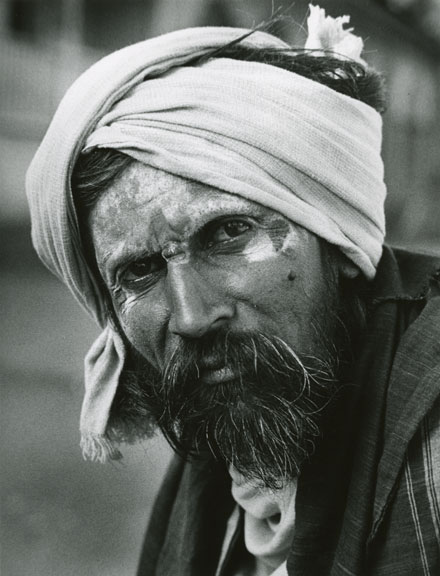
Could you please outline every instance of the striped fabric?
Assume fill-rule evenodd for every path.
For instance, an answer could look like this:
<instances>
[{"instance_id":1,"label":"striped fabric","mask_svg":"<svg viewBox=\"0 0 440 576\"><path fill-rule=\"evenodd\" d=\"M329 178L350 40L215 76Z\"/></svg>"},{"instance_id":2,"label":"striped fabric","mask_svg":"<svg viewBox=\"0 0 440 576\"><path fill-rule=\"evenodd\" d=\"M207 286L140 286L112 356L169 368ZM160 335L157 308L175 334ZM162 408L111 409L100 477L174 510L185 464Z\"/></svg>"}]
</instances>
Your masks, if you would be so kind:
<instances>
[{"instance_id":1,"label":"striped fabric","mask_svg":"<svg viewBox=\"0 0 440 576\"><path fill-rule=\"evenodd\" d=\"M430 413L424 418L421 426L413 440L405 460L404 480L410 512L408 523L413 531L412 541L417 544L418 553L414 550L413 562L419 565L419 574L425 576L437 576L440 572L440 398ZM435 541L439 551L437 568L434 573L432 563L429 559L430 553L428 546L433 548L432 552L435 553Z\"/></svg>"},{"instance_id":2,"label":"striped fabric","mask_svg":"<svg viewBox=\"0 0 440 576\"><path fill-rule=\"evenodd\" d=\"M374 564L380 567L379 576L410 575L419 576L438 576L440 572L440 399L438 399L430 412L426 415L411 442L405 456L404 463L394 496L381 530L377 535L373 556Z\"/></svg>"},{"instance_id":3,"label":"striped fabric","mask_svg":"<svg viewBox=\"0 0 440 576\"><path fill-rule=\"evenodd\" d=\"M424 467L427 491L433 524L437 539L440 546L440 403L439 400L429 417L424 420L423 427L423 443Z\"/></svg>"}]
</instances>

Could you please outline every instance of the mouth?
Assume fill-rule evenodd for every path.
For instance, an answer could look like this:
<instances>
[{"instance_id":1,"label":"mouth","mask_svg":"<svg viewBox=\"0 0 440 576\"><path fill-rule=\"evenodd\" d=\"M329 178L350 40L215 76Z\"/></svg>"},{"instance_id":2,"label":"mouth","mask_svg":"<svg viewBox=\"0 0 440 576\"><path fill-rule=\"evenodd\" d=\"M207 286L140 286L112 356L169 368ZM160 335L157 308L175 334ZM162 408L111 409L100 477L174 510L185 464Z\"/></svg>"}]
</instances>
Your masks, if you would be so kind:
<instances>
[{"instance_id":1,"label":"mouth","mask_svg":"<svg viewBox=\"0 0 440 576\"><path fill-rule=\"evenodd\" d=\"M203 383L212 385L215 384L219 384L231 381L236 379L236 375L232 369L226 366L219 368L203 368L200 375L200 379Z\"/></svg>"}]
</instances>

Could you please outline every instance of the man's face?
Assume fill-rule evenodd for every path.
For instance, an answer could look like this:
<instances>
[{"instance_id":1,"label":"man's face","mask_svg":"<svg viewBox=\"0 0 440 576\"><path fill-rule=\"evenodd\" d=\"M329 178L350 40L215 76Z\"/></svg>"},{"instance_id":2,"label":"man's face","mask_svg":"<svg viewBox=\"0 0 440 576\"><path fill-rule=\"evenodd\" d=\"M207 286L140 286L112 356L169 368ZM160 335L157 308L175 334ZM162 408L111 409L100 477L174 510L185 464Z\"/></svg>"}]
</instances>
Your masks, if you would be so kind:
<instances>
[{"instance_id":1,"label":"man's face","mask_svg":"<svg viewBox=\"0 0 440 576\"><path fill-rule=\"evenodd\" d=\"M91 215L91 228L98 266L111 295L118 318L125 333L136 349L156 367L162 369L180 338L199 339L223 326L233 330L256 330L277 335L302 354L315 354L322 322L319 314L325 311L328 295L319 242L316 237L271 210L248 200L135 163L99 200Z\"/></svg>"},{"instance_id":2,"label":"man's face","mask_svg":"<svg viewBox=\"0 0 440 576\"><path fill-rule=\"evenodd\" d=\"M184 376L188 379L182 401L186 401L196 388L201 391L195 404L200 409L205 402L215 423L218 416L212 408L213 399L231 389L236 390L223 408L230 416L240 403L259 406L267 401L258 399L259 391L268 393L270 374L275 377L273 385L286 378L279 396L287 397L292 387L290 403L302 393L305 383L290 383L291 376L281 373L289 360L284 361L279 350L269 351L273 358L267 361L273 369L256 365L260 361L257 340L247 347L255 350L251 359L228 360L228 345L245 350L247 345L235 340L235 335L263 335L287 348L287 354L310 363L318 373L324 365L328 366L337 306L334 291L329 288L328 270L317 238L273 211L249 200L155 170L134 162L100 198L91 213L89 222L99 270L109 291L119 323L131 344L156 371L166 375L157 386L163 391L162 403L172 405L173 397L168 388L177 389ZM256 393L245 391L237 398L238 381L246 389L246 381L257 380L265 368L264 382L258 381ZM173 365L186 362L190 355L193 359L193 373L181 369L176 382L172 381ZM173 353L184 349L183 358L177 361ZM241 362L253 365L241 373ZM291 368L303 377L302 369ZM194 406L188 409L188 415L194 414ZM280 363L281 368L274 367L272 361ZM257 413L256 422L262 422ZM255 377L249 374L255 369ZM207 415L199 420L207 421Z\"/></svg>"}]
</instances>

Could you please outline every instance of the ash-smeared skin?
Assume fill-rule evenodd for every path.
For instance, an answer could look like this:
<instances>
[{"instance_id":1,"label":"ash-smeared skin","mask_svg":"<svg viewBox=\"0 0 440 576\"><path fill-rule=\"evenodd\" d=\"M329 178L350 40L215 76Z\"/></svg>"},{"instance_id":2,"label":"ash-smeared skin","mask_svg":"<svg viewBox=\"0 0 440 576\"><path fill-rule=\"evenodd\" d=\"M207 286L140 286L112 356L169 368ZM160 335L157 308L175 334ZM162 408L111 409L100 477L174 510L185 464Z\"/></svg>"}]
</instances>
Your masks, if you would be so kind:
<instances>
[{"instance_id":1,"label":"ash-smeared skin","mask_svg":"<svg viewBox=\"0 0 440 576\"><path fill-rule=\"evenodd\" d=\"M254 330L273 334L283 339L299 353L319 355L315 331L311 328L316 317L321 317L326 312L326 286L319 242L315 236L291 223L274 211L242 198L147 167L135 162L99 199L90 217L90 225L99 269L110 292L121 325L131 343L156 367L162 368L171 354L179 338L202 338L204 334L225 325L232 330ZM120 271L132 261L148 253L162 253L171 243L177 243L182 247L181 258L171 258L151 284L128 288L120 279ZM199 234L202 227L217 218L226 217L249 223L252 232L240 239L217 245L211 249L201 248Z\"/></svg>"}]
</instances>

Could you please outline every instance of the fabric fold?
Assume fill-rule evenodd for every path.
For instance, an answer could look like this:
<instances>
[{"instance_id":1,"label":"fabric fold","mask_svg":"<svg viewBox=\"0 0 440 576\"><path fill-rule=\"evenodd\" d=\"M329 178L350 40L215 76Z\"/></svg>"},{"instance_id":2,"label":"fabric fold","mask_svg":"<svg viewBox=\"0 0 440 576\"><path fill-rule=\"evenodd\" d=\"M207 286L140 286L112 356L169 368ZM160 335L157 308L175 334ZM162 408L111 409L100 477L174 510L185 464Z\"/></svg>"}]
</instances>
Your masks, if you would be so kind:
<instances>
[{"instance_id":1,"label":"fabric fold","mask_svg":"<svg viewBox=\"0 0 440 576\"><path fill-rule=\"evenodd\" d=\"M93 344L85 358L85 394L82 407L80 423L81 436L81 447L85 458L105 462L108 458L115 459L120 459L122 455L107 432L107 424L111 406L125 362L125 347L121 337L109 323Z\"/></svg>"}]
</instances>

